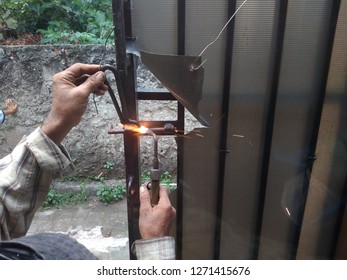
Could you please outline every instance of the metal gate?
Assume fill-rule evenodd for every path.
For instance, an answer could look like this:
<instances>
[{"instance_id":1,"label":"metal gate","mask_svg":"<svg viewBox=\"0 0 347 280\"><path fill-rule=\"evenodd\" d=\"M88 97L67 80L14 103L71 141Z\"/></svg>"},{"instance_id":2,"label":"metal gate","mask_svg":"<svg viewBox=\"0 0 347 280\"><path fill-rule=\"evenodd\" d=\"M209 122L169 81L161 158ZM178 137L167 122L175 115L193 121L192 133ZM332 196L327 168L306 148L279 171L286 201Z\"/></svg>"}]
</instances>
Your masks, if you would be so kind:
<instances>
[{"instance_id":1,"label":"metal gate","mask_svg":"<svg viewBox=\"0 0 347 280\"><path fill-rule=\"evenodd\" d=\"M131 118L138 119L137 100L175 100L171 93L165 91L141 90L136 89L136 68L137 58L133 46L145 51L161 54L197 56L209 44L239 7L244 5L219 38L203 55L205 72L202 97L198 108L210 125L177 135L177 190L172 200L177 210L175 233L178 259L323 259L346 258L347 246L345 221L347 142L347 98L347 0L251 0L245 1L223 0L113 0L113 9L116 32L117 67L126 71L126 100ZM130 243L138 237L139 139L125 132L124 138L127 184L129 190L128 207ZM184 108L178 103L177 120L171 120L179 131L184 131ZM148 122L149 127L164 126L163 122Z\"/></svg>"}]
</instances>

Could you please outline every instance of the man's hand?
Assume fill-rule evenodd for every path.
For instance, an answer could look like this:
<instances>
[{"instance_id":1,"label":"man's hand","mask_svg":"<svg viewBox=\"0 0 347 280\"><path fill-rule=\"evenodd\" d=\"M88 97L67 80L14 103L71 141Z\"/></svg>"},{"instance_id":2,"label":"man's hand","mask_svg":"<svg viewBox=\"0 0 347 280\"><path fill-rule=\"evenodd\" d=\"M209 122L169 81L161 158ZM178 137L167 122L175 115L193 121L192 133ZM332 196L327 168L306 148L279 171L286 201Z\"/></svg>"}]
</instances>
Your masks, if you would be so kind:
<instances>
[{"instance_id":1,"label":"man's hand","mask_svg":"<svg viewBox=\"0 0 347 280\"><path fill-rule=\"evenodd\" d=\"M53 141L58 144L62 141L69 131L81 121L82 116L86 110L90 93L94 93L98 95L103 95L108 88L104 83L106 76L104 72L100 71L100 66L77 63L65 70L53 76L52 93L52 108L45 122L42 127L42 131Z\"/></svg>"},{"instance_id":2,"label":"man's hand","mask_svg":"<svg viewBox=\"0 0 347 280\"><path fill-rule=\"evenodd\" d=\"M5 108L4 113L6 115L10 115L15 113L17 110L17 105L15 105L11 99L7 99L5 102L6 106L6 110Z\"/></svg>"},{"instance_id":3,"label":"man's hand","mask_svg":"<svg viewBox=\"0 0 347 280\"><path fill-rule=\"evenodd\" d=\"M165 186L160 186L159 196L159 200L158 204L153 207L151 204L150 194L146 187L142 186L140 188L140 205L139 224L139 228L141 236L144 239L167 236L169 233L171 225L176 215L176 211L174 207L173 208L169 199L167 190Z\"/></svg>"}]
</instances>

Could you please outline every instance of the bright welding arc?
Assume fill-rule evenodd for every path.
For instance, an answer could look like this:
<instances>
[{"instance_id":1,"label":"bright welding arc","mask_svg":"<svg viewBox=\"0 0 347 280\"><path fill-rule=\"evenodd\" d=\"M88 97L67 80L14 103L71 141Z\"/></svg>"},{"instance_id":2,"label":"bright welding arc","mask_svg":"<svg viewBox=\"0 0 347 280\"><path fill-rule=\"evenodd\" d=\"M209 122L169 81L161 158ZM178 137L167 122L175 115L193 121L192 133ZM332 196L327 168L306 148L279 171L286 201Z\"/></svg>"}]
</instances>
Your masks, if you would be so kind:
<instances>
[{"instance_id":1,"label":"bright welding arc","mask_svg":"<svg viewBox=\"0 0 347 280\"><path fill-rule=\"evenodd\" d=\"M248 0L244 0L244 1L230 18L219 33L216 38L212 41L203 49L194 62L191 66L191 71L195 71L202 67L202 66L207 60L207 59L203 61L200 65L196 66L194 65L197 61L209 47L215 43L220 37L229 24L236 15Z\"/></svg>"}]
</instances>

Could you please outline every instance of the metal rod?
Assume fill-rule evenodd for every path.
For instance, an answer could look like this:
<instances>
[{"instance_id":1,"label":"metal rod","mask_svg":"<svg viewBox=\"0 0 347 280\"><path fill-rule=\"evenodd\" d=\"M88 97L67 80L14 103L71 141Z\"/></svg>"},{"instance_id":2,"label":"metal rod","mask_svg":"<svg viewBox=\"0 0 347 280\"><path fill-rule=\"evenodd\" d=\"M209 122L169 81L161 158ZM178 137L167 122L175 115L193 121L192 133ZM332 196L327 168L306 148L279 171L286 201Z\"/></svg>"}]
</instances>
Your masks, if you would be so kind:
<instances>
[{"instance_id":1,"label":"metal rod","mask_svg":"<svg viewBox=\"0 0 347 280\"><path fill-rule=\"evenodd\" d=\"M127 107L124 87L126 81L126 77L122 74L125 73L118 70L118 69L110 65L105 65L100 68L104 72L108 70L112 72L115 78L117 86L119 98L121 103L121 109L118 103L113 90L107 79L105 83L107 84L109 93L111 97L113 103L115 107L119 117L121 123L126 124L135 121L130 121Z\"/></svg>"},{"instance_id":2,"label":"metal rod","mask_svg":"<svg viewBox=\"0 0 347 280\"><path fill-rule=\"evenodd\" d=\"M124 0L112 0L113 20L115 28L115 36L116 56L117 68L120 78L120 82L125 93L124 96L124 104L128 111L126 117L127 119L138 120L137 105L136 80L136 58L132 55L127 56L126 47L126 38L125 29L129 32L129 27L125 28L125 24L129 24L129 19L124 20ZM140 186L139 173L140 168L139 157L139 139L131 133L125 131L124 136L124 144L126 183L128 194L127 199L128 221L129 243L129 251L130 259L136 259L136 255L131 250L131 246L134 241L141 238L139 231L139 184ZM130 9L126 13L128 18L130 15ZM122 111L124 116L124 107ZM132 34L126 34L129 36Z\"/></svg>"},{"instance_id":3,"label":"metal rod","mask_svg":"<svg viewBox=\"0 0 347 280\"><path fill-rule=\"evenodd\" d=\"M117 126L114 128L111 124L109 127L108 133L111 134L122 134L126 132L131 133L132 133L137 136L144 136L149 135L153 136L153 134L158 135L174 135L178 134L178 130L173 124L169 123L164 123L166 124L160 127L151 127L146 126L146 128L148 128L147 132L139 132L138 129L134 129L134 125L129 127L125 126ZM138 128L137 125L136 128Z\"/></svg>"},{"instance_id":4,"label":"metal rod","mask_svg":"<svg viewBox=\"0 0 347 280\"><path fill-rule=\"evenodd\" d=\"M166 100L171 101L169 100L176 101L178 100L173 96L171 92L170 92L166 89L142 89L142 88L137 90L138 94L138 100Z\"/></svg>"},{"instance_id":5,"label":"metal rod","mask_svg":"<svg viewBox=\"0 0 347 280\"><path fill-rule=\"evenodd\" d=\"M259 194L257 210L257 215L254 236L255 237L252 255L252 259L257 259L259 254L260 239L262 226L265 203L265 197L267 186L271 151L275 116L277 103L278 89L281 71L283 48L285 35L287 16L288 0L280 0L279 5L278 22L279 20L276 37L276 44L274 47L275 52L274 55L274 66L272 72L272 82L266 122L262 164Z\"/></svg>"},{"instance_id":6,"label":"metal rod","mask_svg":"<svg viewBox=\"0 0 347 280\"><path fill-rule=\"evenodd\" d=\"M124 0L124 10L123 8L124 14L124 22L125 38L128 39L132 40L134 39L132 33L132 23L131 10L132 0Z\"/></svg>"},{"instance_id":7,"label":"metal rod","mask_svg":"<svg viewBox=\"0 0 347 280\"><path fill-rule=\"evenodd\" d=\"M115 28L114 27L115 42L116 52L116 56L117 70L120 71L124 72L126 76L126 72L127 70L126 67L126 47L125 38L124 15L124 0L113 0L112 2L113 20Z\"/></svg>"},{"instance_id":8,"label":"metal rod","mask_svg":"<svg viewBox=\"0 0 347 280\"><path fill-rule=\"evenodd\" d=\"M176 259L182 259L183 251L183 210L184 206L183 199L184 199L183 194L183 157L184 143L182 139L178 139L177 142L177 190L176 213ZM178 45L177 47L178 51L178 55L185 55L185 47L186 25L186 0L178 0L177 4L178 6L178 16L178 27L177 25L178 30L177 35ZM181 134L184 134L185 118L185 111L183 106L178 102L178 106L178 130L182 131Z\"/></svg>"},{"instance_id":9,"label":"metal rod","mask_svg":"<svg viewBox=\"0 0 347 280\"><path fill-rule=\"evenodd\" d=\"M232 60L234 37L235 21L232 21L230 25L228 25L227 30L226 46L225 57L223 94L222 99L222 109L221 116L222 116L220 132L220 148L219 157L218 166L219 164L218 173L217 192L216 215L216 219L214 233L214 246L213 259L217 260L220 259L221 230L222 225L221 223L223 208L223 199L225 180L225 175L226 151L228 150L227 146L228 132L229 106L231 84ZM229 1L228 10L228 17L235 14L236 8L236 0L232 0L234 1Z\"/></svg>"}]
</instances>

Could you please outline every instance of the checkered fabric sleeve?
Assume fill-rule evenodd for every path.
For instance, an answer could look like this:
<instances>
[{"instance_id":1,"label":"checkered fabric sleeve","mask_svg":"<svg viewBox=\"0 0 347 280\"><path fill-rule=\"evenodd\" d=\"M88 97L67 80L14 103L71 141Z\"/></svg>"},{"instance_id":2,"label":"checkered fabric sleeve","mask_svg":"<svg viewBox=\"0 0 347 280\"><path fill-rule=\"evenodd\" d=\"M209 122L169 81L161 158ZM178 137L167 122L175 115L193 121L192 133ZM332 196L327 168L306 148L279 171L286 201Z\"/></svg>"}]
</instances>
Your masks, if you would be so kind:
<instances>
[{"instance_id":1,"label":"checkered fabric sleeve","mask_svg":"<svg viewBox=\"0 0 347 280\"><path fill-rule=\"evenodd\" d=\"M175 242L173 237L167 236L166 237L146 239L137 240L133 243L132 247L132 251L136 256L138 260L175 260Z\"/></svg>"},{"instance_id":2,"label":"checkered fabric sleeve","mask_svg":"<svg viewBox=\"0 0 347 280\"><path fill-rule=\"evenodd\" d=\"M10 154L0 160L0 240L7 240L25 235L29 228L36 210L42 205L48 193L51 182L55 178L73 171L73 165L67 152L63 146L58 146L53 142L42 132L39 127L28 136L23 138Z\"/></svg>"}]
</instances>

